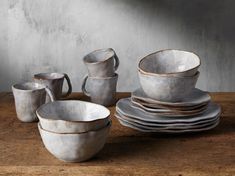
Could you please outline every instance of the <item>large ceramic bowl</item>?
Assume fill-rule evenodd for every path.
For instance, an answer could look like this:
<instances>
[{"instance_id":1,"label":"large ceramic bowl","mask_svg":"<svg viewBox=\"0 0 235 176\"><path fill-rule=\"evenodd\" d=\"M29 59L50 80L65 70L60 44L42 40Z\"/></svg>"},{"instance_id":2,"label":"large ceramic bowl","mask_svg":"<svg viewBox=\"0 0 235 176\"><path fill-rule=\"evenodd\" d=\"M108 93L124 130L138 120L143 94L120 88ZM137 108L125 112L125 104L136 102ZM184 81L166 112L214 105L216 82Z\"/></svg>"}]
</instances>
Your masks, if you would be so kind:
<instances>
[{"instance_id":1,"label":"large ceramic bowl","mask_svg":"<svg viewBox=\"0 0 235 176\"><path fill-rule=\"evenodd\" d=\"M172 50L168 49L170 50L164 50L153 53L147 56L140 60L139 64L139 68L140 72L147 74L153 75L180 76L192 76L196 74L200 65L200 61L199 57L195 54L190 52L178 50Z\"/></svg>"},{"instance_id":2,"label":"large ceramic bowl","mask_svg":"<svg viewBox=\"0 0 235 176\"><path fill-rule=\"evenodd\" d=\"M38 124L38 128L43 142L47 150L58 159L68 162L81 162L90 159L102 149L105 143L110 129L111 123L110 121L106 126L99 130L86 132L87 133L80 133L68 134L56 133L45 130L41 127L40 122Z\"/></svg>"},{"instance_id":3,"label":"large ceramic bowl","mask_svg":"<svg viewBox=\"0 0 235 176\"><path fill-rule=\"evenodd\" d=\"M107 125L109 121L110 111L106 108L104 106L96 104L83 101L78 101L69 100L65 101L57 101L49 103L43 105L37 109L36 113L39 119L41 125L43 129L58 133L78 133L85 132L93 130L97 130Z\"/></svg>"},{"instance_id":4,"label":"large ceramic bowl","mask_svg":"<svg viewBox=\"0 0 235 176\"><path fill-rule=\"evenodd\" d=\"M159 101L170 102L176 102L181 100L189 94L195 87L198 78L200 73L198 71L195 75L186 77L169 76L153 75L145 74L139 71L138 73L141 86L146 95L151 98Z\"/></svg>"}]
</instances>

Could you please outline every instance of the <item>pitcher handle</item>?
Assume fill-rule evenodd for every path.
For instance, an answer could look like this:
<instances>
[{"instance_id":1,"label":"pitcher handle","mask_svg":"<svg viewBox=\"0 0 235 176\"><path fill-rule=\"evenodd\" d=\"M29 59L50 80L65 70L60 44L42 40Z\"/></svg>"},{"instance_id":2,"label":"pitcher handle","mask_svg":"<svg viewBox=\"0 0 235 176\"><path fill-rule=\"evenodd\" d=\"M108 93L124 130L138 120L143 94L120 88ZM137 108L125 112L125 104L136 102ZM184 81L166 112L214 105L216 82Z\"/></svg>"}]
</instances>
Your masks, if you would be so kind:
<instances>
[{"instance_id":1,"label":"pitcher handle","mask_svg":"<svg viewBox=\"0 0 235 176\"><path fill-rule=\"evenodd\" d=\"M114 69L115 67L115 71L118 69L119 65L119 59L114 50L114 54L115 64Z\"/></svg>"},{"instance_id":2,"label":"pitcher handle","mask_svg":"<svg viewBox=\"0 0 235 176\"><path fill-rule=\"evenodd\" d=\"M82 91L86 96L90 97L90 93L86 90L86 85L88 77L88 75L86 75L83 80L82 85Z\"/></svg>"},{"instance_id":3,"label":"pitcher handle","mask_svg":"<svg viewBox=\"0 0 235 176\"><path fill-rule=\"evenodd\" d=\"M72 86L69 76L65 73L64 72L64 76L66 80L68 85L68 89L67 93L62 95L63 99L64 98L68 96L72 93Z\"/></svg>"},{"instance_id":4,"label":"pitcher handle","mask_svg":"<svg viewBox=\"0 0 235 176\"><path fill-rule=\"evenodd\" d=\"M54 94L49 87L46 86L45 88L46 92L48 95L52 103L53 102L55 101L55 95Z\"/></svg>"}]
</instances>

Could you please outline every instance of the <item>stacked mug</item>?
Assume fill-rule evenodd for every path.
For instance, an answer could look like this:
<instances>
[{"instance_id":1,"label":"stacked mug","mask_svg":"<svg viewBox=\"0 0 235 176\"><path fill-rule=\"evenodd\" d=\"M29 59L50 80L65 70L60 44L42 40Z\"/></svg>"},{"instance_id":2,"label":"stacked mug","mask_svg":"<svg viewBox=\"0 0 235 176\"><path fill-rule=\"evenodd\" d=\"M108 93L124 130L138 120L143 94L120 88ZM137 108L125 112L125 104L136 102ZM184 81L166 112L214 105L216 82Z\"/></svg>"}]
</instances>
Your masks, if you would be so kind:
<instances>
[{"instance_id":1,"label":"stacked mug","mask_svg":"<svg viewBox=\"0 0 235 176\"><path fill-rule=\"evenodd\" d=\"M106 106L110 106L116 103L116 90L118 78L118 74L114 72L118 69L119 64L119 60L115 52L112 48L108 48L106 49L102 49L96 50L90 53L83 58L84 63L87 67L88 73L85 77L82 84L82 89L83 93L89 97L90 97L92 102ZM86 86L87 82L89 85L88 84L89 92L86 87Z\"/></svg>"},{"instance_id":2,"label":"stacked mug","mask_svg":"<svg viewBox=\"0 0 235 176\"><path fill-rule=\"evenodd\" d=\"M31 122L38 121L38 119L36 115L36 110L42 105L49 102L61 99L62 98L66 97L71 94L72 90L72 86L69 78L67 74L63 73L38 73L40 74L35 74L33 78L34 81L32 82L19 83L12 86L13 95L14 95L16 111L18 119L22 121L23 122ZM68 90L66 94L62 94L62 90L64 79L66 79L68 84Z\"/></svg>"}]
</instances>

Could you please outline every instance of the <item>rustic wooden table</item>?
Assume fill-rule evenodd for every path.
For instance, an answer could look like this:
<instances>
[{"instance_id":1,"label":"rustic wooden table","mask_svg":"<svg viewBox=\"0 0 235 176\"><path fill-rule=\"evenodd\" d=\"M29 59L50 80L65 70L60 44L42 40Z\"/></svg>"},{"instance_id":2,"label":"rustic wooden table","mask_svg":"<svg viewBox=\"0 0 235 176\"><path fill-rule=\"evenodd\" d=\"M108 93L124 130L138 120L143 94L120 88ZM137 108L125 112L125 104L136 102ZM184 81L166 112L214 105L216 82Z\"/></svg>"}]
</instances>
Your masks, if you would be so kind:
<instances>
[{"instance_id":1,"label":"rustic wooden table","mask_svg":"<svg viewBox=\"0 0 235 176\"><path fill-rule=\"evenodd\" d=\"M211 131L193 134L175 135L146 134L121 126L113 115L116 107L111 107L113 125L107 142L104 148L95 158L83 163L67 163L60 161L52 156L44 147L38 132L36 123L21 123L16 117L12 93L0 93L0 175L71 175L69 176L78 175L168 175L181 176L185 175L189 176L194 175L213 175L230 176L235 175L235 93L212 93L213 100L222 106L223 111L220 125ZM69 99L87 100L82 94L75 93ZM129 97L130 93L119 93L117 97Z\"/></svg>"}]
</instances>

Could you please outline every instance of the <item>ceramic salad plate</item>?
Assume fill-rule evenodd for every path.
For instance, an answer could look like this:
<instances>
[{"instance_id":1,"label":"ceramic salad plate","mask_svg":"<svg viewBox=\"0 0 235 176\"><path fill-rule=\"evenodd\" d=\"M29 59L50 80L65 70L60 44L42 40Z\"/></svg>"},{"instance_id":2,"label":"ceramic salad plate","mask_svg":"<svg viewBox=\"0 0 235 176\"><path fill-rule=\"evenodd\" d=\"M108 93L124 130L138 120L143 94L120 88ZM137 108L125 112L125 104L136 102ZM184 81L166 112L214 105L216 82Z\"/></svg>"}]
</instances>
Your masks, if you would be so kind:
<instances>
[{"instance_id":1,"label":"ceramic salad plate","mask_svg":"<svg viewBox=\"0 0 235 176\"><path fill-rule=\"evenodd\" d=\"M146 114L153 115L170 116L174 117L181 116L187 117L189 116L193 116L201 114L207 109L207 105L202 106L198 108L190 110L183 110L167 109L151 108L145 107L141 105L139 105L131 100L132 104L131 105L132 107L140 110L141 111L145 112ZM160 110L166 110L165 112ZM160 112L158 111L159 109L160 111Z\"/></svg>"},{"instance_id":2,"label":"ceramic salad plate","mask_svg":"<svg viewBox=\"0 0 235 176\"><path fill-rule=\"evenodd\" d=\"M151 104L159 105L160 107L162 106L179 107L192 106L196 106L209 103L211 99L210 95L206 92L196 88L194 88L190 94L179 102L166 102L160 101L150 98L146 95L142 89L143 88L140 88L131 93L133 94L130 96L141 101Z\"/></svg>"}]
</instances>

